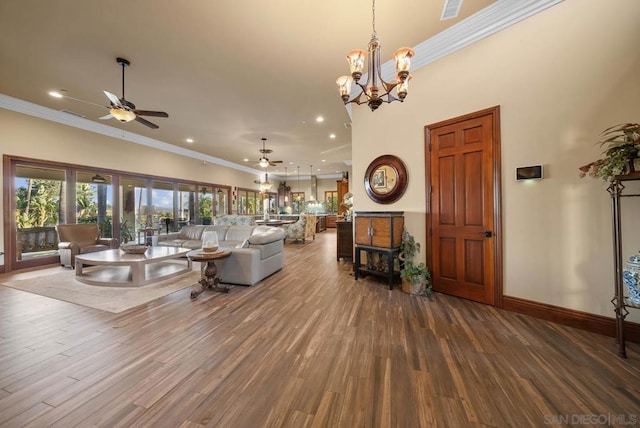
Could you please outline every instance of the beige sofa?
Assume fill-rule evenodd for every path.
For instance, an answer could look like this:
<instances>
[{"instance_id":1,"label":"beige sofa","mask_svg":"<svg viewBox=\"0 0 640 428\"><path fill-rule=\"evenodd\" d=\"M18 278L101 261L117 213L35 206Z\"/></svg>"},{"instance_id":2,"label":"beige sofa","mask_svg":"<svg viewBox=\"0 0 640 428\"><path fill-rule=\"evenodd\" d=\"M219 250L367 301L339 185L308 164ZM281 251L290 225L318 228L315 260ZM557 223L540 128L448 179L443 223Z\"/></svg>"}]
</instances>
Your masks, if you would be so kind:
<instances>
[{"instance_id":1,"label":"beige sofa","mask_svg":"<svg viewBox=\"0 0 640 428\"><path fill-rule=\"evenodd\" d=\"M58 246L61 265L66 267L75 268L75 257L76 255L118 248L118 240L114 238L100 238L98 224L61 224L56 226L59 241Z\"/></svg>"},{"instance_id":2,"label":"beige sofa","mask_svg":"<svg viewBox=\"0 0 640 428\"><path fill-rule=\"evenodd\" d=\"M202 235L204 231L214 231L218 234L219 247L231 251L230 257L216 261L223 283L246 285L253 285L284 267L284 241L285 233L281 228L266 226L238 226L216 225L193 225L185 226L178 232L159 236L157 246L170 246L194 249L202 248Z\"/></svg>"}]
</instances>

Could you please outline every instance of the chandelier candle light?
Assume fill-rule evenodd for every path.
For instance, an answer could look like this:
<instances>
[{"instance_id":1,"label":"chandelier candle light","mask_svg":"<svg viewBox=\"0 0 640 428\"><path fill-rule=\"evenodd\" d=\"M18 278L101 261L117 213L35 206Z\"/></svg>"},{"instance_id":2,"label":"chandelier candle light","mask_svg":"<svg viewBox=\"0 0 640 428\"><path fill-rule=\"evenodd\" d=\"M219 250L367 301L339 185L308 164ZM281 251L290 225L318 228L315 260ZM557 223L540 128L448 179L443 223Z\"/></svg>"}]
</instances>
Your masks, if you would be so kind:
<instances>
[{"instance_id":1,"label":"chandelier candle light","mask_svg":"<svg viewBox=\"0 0 640 428\"><path fill-rule=\"evenodd\" d=\"M366 103L372 111L376 110L383 102L390 103L398 100L403 102L407 94L408 88L408 83L411 78L409 72L411 59L415 54L412 49L405 47L398 49L393 56L396 66L397 77L395 83L387 83L382 78L380 67L380 49L381 45L375 29L375 0L372 1L372 23L373 31L368 47L369 58L367 72L367 82L363 85L359 81L363 73L367 52L360 50L353 50L348 53L346 58L350 68L351 76L342 76L336 80L342 100L346 104L354 102L359 105ZM356 96L350 99L353 82L361 88L361 92ZM397 96L392 95L391 92L395 87ZM364 95L366 99L360 99Z\"/></svg>"}]
</instances>

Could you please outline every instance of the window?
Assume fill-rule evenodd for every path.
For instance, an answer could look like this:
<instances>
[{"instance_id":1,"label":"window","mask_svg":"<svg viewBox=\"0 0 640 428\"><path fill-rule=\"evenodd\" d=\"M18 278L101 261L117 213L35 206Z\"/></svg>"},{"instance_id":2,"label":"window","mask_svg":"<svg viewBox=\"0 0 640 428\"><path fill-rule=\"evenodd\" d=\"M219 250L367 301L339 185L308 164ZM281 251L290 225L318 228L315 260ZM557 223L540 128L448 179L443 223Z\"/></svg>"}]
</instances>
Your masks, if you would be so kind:
<instances>
[{"instance_id":1,"label":"window","mask_svg":"<svg viewBox=\"0 0 640 428\"><path fill-rule=\"evenodd\" d=\"M304 209L305 203L305 192L292 192L292 213L297 214L301 213Z\"/></svg>"},{"instance_id":2,"label":"window","mask_svg":"<svg viewBox=\"0 0 640 428\"><path fill-rule=\"evenodd\" d=\"M77 223L97 223L102 237L109 238L114 237L113 228L113 198L112 177L109 175L94 174L89 172L78 172L76 176L76 209L75 214Z\"/></svg>"},{"instance_id":3,"label":"window","mask_svg":"<svg viewBox=\"0 0 640 428\"><path fill-rule=\"evenodd\" d=\"M178 213L177 224L174 223L174 227L180 228L185 225L192 224L195 220L195 212L196 186L193 184L188 184L178 183Z\"/></svg>"},{"instance_id":4,"label":"window","mask_svg":"<svg viewBox=\"0 0 640 428\"><path fill-rule=\"evenodd\" d=\"M137 230L146 227L147 221L147 202L146 179L141 178L123 177L120 180L119 192L120 198L120 241L124 243L135 240Z\"/></svg>"},{"instance_id":5,"label":"window","mask_svg":"<svg viewBox=\"0 0 640 428\"><path fill-rule=\"evenodd\" d=\"M263 207L266 206L271 212L275 212L277 194L272 192L266 192L264 193L256 190L248 189L238 189L237 212L240 215L261 215L263 212ZM263 200L264 198L264 205L263 206Z\"/></svg>"},{"instance_id":6,"label":"window","mask_svg":"<svg viewBox=\"0 0 640 428\"><path fill-rule=\"evenodd\" d=\"M58 241L55 225L66 222L66 182L67 172L63 169L59 169L23 164L16 164L14 172L14 199L15 221L15 252L12 256L12 262L17 262L41 259L48 263L55 261L50 259L58 254L57 245Z\"/></svg>"},{"instance_id":7,"label":"window","mask_svg":"<svg viewBox=\"0 0 640 428\"><path fill-rule=\"evenodd\" d=\"M339 205L338 198L338 194L337 190L335 191L325 191L324 194L325 208L326 206L327 213L337 213Z\"/></svg>"},{"instance_id":8,"label":"window","mask_svg":"<svg viewBox=\"0 0 640 428\"><path fill-rule=\"evenodd\" d=\"M154 180L151 184L152 186L152 192L151 205L152 209L151 216L151 227L157 229L161 232L169 233L169 229L173 229L174 217L176 210L174 195L174 183Z\"/></svg>"},{"instance_id":9,"label":"window","mask_svg":"<svg viewBox=\"0 0 640 428\"><path fill-rule=\"evenodd\" d=\"M199 197L198 201L200 224L212 224L212 219L214 215L213 196L213 188L211 187L201 186L199 190Z\"/></svg>"},{"instance_id":10,"label":"window","mask_svg":"<svg viewBox=\"0 0 640 428\"><path fill-rule=\"evenodd\" d=\"M184 225L229 212L229 186L183 182L168 178L158 177L150 178L132 173L94 170L84 166L15 157L6 155L4 159L12 176L3 190L10 203L8 209L13 213L8 220L7 238L13 244L0 251L0 270L4 264L7 271L59 262L56 225L68 223L97 223L103 236L117 238L123 243L135 240L138 229L149 227L161 228L162 233L177 230ZM262 204L262 196L258 195L258 203Z\"/></svg>"}]
</instances>

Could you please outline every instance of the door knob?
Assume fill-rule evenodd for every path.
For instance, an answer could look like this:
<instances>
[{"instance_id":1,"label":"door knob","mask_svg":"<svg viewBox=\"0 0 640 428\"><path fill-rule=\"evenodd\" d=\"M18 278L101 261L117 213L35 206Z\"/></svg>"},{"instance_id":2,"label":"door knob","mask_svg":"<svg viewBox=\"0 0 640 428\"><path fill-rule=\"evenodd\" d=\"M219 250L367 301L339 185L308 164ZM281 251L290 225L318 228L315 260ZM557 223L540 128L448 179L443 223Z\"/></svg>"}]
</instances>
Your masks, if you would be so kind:
<instances>
[{"instance_id":1,"label":"door knob","mask_svg":"<svg viewBox=\"0 0 640 428\"><path fill-rule=\"evenodd\" d=\"M492 237L492 231L485 231L484 230L483 235L486 237Z\"/></svg>"}]
</instances>

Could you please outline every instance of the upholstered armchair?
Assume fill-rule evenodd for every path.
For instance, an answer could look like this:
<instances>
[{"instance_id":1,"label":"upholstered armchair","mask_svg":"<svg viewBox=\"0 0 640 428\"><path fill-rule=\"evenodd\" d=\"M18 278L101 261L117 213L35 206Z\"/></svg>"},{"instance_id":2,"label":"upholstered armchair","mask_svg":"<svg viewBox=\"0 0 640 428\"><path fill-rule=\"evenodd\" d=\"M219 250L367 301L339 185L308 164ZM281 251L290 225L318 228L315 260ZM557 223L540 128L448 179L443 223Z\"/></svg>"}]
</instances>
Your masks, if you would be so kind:
<instances>
[{"instance_id":1,"label":"upholstered armchair","mask_svg":"<svg viewBox=\"0 0 640 428\"><path fill-rule=\"evenodd\" d=\"M307 214L307 221L305 227L305 238L312 238L314 241L315 239L317 220L317 215Z\"/></svg>"},{"instance_id":2,"label":"upholstered armchair","mask_svg":"<svg viewBox=\"0 0 640 428\"><path fill-rule=\"evenodd\" d=\"M118 240L114 238L100 238L99 233L99 229L97 224L61 224L56 226L56 230L58 234L58 247L61 265L65 267L75 268L75 255L119 248Z\"/></svg>"},{"instance_id":3,"label":"upholstered armchair","mask_svg":"<svg viewBox=\"0 0 640 428\"><path fill-rule=\"evenodd\" d=\"M307 239L311 238L315 239L315 216L307 214L300 214L299 218L297 222L292 224L286 224L282 226L286 234L285 241L286 243L286 239L297 240L301 240L304 244ZM313 228L313 233L311 233L310 228L310 223Z\"/></svg>"}]
</instances>

